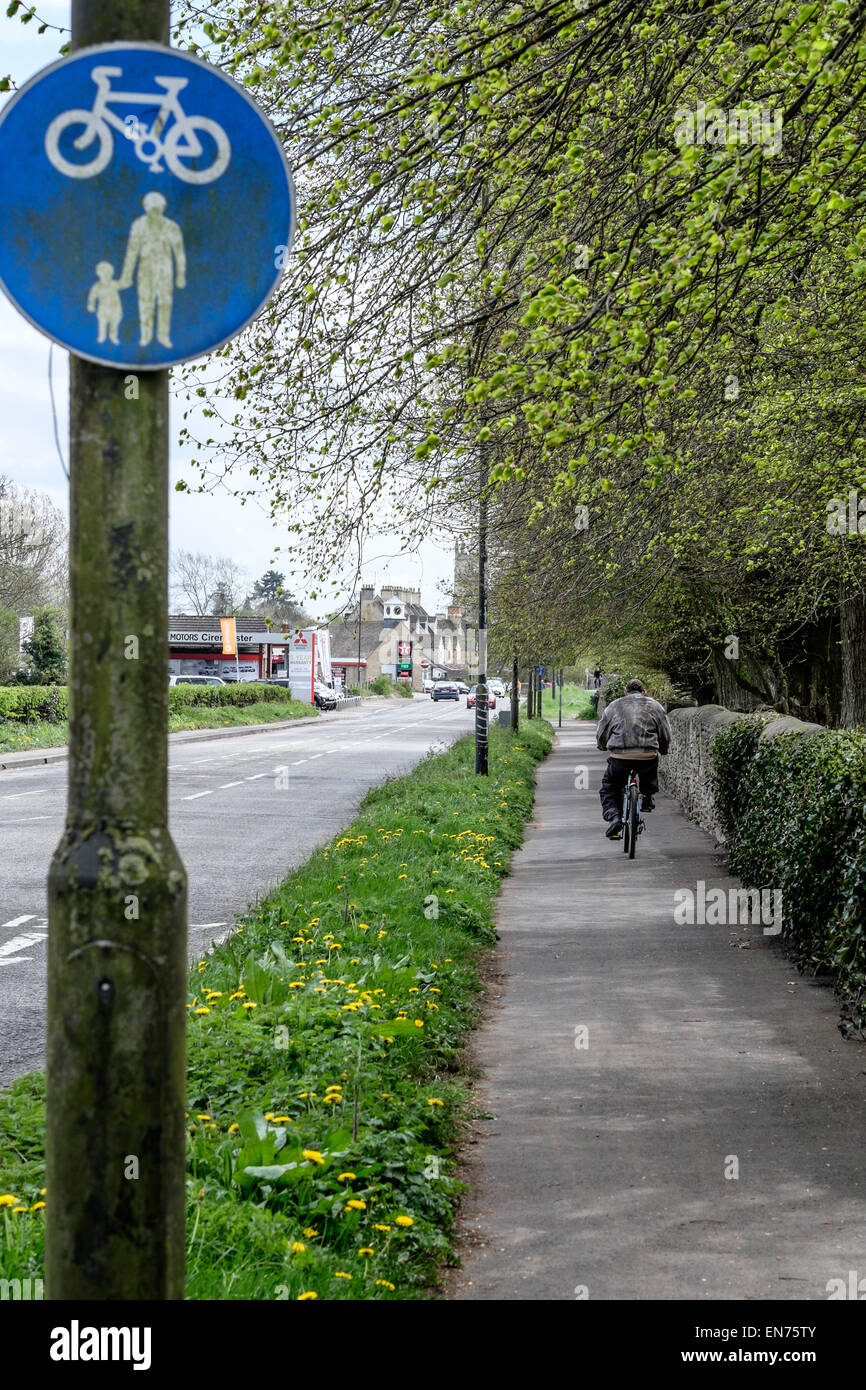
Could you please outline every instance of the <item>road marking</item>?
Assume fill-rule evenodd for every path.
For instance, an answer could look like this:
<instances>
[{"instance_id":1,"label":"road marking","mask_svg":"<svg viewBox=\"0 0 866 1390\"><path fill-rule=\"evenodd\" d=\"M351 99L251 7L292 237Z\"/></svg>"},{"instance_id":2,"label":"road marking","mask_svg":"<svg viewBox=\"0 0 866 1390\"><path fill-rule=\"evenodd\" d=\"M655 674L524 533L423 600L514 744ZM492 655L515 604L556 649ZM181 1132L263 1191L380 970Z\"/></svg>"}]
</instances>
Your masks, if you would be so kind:
<instances>
[{"instance_id":1,"label":"road marking","mask_svg":"<svg viewBox=\"0 0 866 1390\"><path fill-rule=\"evenodd\" d=\"M267 772L262 772L262 773L251 775L243 780L255 780L260 779L271 775Z\"/></svg>"},{"instance_id":2,"label":"road marking","mask_svg":"<svg viewBox=\"0 0 866 1390\"><path fill-rule=\"evenodd\" d=\"M227 926L228 922L207 922L209 923L198 924L194 924L190 926L189 930L194 931L217 928Z\"/></svg>"},{"instance_id":3,"label":"road marking","mask_svg":"<svg viewBox=\"0 0 866 1390\"><path fill-rule=\"evenodd\" d=\"M200 798L212 794L213 789L209 790L187 796L181 799L188 800L198 799Z\"/></svg>"},{"instance_id":4,"label":"road marking","mask_svg":"<svg viewBox=\"0 0 866 1390\"><path fill-rule=\"evenodd\" d=\"M0 925L0 930L7 928L14 928L35 919L35 914L26 914L1 924Z\"/></svg>"},{"instance_id":5,"label":"road marking","mask_svg":"<svg viewBox=\"0 0 866 1390\"><path fill-rule=\"evenodd\" d=\"M290 764L292 766L298 766L310 760L305 758L297 761Z\"/></svg>"},{"instance_id":6,"label":"road marking","mask_svg":"<svg viewBox=\"0 0 866 1390\"><path fill-rule=\"evenodd\" d=\"M220 789L225 789L239 785L241 785L243 779L231 782L226 784L221 784Z\"/></svg>"},{"instance_id":7,"label":"road marking","mask_svg":"<svg viewBox=\"0 0 866 1390\"><path fill-rule=\"evenodd\" d=\"M17 936L0 946L0 957L11 956L16 952L33 946L45 938L48 933L42 931L36 932L32 931L23 935Z\"/></svg>"},{"instance_id":8,"label":"road marking","mask_svg":"<svg viewBox=\"0 0 866 1390\"><path fill-rule=\"evenodd\" d=\"M5 800L10 799L17 799L21 797L41 794L36 790L22 793L4 795L1 799Z\"/></svg>"},{"instance_id":9,"label":"road marking","mask_svg":"<svg viewBox=\"0 0 866 1390\"><path fill-rule=\"evenodd\" d=\"M19 818L10 822L2 822L6 828L36 821L42 821L50 819L55 819L55 816L47 815L33 817ZM62 814L59 810L57 814Z\"/></svg>"},{"instance_id":10,"label":"road marking","mask_svg":"<svg viewBox=\"0 0 866 1390\"><path fill-rule=\"evenodd\" d=\"M311 761L324 756L324 753L318 753L311 756L305 761Z\"/></svg>"}]
</instances>

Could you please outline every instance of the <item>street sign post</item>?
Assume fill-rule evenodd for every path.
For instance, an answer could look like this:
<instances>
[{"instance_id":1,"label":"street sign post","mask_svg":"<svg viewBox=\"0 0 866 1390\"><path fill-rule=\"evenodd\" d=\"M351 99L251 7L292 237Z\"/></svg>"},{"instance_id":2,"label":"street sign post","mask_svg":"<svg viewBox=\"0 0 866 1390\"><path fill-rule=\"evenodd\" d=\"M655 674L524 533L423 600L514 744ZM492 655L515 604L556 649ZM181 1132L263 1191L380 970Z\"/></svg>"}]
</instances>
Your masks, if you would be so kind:
<instances>
[{"instance_id":1,"label":"street sign post","mask_svg":"<svg viewBox=\"0 0 866 1390\"><path fill-rule=\"evenodd\" d=\"M277 284L292 240L295 204L290 173L278 135L244 90L211 64L154 43L121 41L85 47L43 70L25 84L0 113L0 199L5 223L0 246L0 284L29 322L83 359L128 370L154 370L199 357L226 343L259 313Z\"/></svg>"},{"instance_id":2,"label":"street sign post","mask_svg":"<svg viewBox=\"0 0 866 1390\"><path fill-rule=\"evenodd\" d=\"M280 140L245 91L215 68L169 48L169 0L72 0L72 54L29 81L0 113L0 285L29 322L70 351L70 561L69 789L66 828L49 870L46 1295L50 1300L181 1300L184 1288L185 1131L186 875L168 830L167 759L168 370L226 343L260 311L277 282L292 240L295 204Z\"/></svg>"}]
</instances>

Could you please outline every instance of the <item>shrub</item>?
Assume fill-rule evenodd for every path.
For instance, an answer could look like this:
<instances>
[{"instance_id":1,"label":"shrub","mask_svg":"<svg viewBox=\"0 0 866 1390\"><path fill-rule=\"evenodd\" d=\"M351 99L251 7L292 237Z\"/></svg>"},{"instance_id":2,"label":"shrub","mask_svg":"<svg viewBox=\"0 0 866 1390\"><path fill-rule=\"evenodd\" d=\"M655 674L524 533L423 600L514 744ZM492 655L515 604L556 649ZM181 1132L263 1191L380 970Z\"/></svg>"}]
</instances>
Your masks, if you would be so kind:
<instances>
[{"instance_id":1,"label":"shrub","mask_svg":"<svg viewBox=\"0 0 866 1390\"><path fill-rule=\"evenodd\" d=\"M385 675L380 675L370 682L369 688L374 694L386 696L391 695L393 687L390 678Z\"/></svg>"},{"instance_id":2,"label":"shrub","mask_svg":"<svg viewBox=\"0 0 866 1390\"><path fill-rule=\"evenodd\" d=\"M831 972L843 1001L842 1032L850 1036L866 1027L866 734L835 730L811 735L787 734L760 743L760 720L744 720L719 734L714 743L716 802L730 844L730 869L751 887L781 889L783 898L784 938L794 960L802 970Z\"/></svg>"},{"instance_id":3,"label":"shrub","mask_svg":"<svg viewBox=\"0 0 866 1390\"><path fill-rule=\"evenodd\" d=\"M413 698L413 691L411 686L404 682L398 682L396 685L396 694L401 697L411 699Z\"/></svg>"},{"instance_id":4,"label":"shrub","mask_svg":"<svg viewBox=\"0 0 866 1390\"><path fill-rule=\"evenodd\" d=\"M66 686L52 685L48 686L24 686L0 687L0 721L14 723L60 723L68 717L68 692Z\"/></svg>"},{"instance_id":5,"label":"shrub","mask_svg":"<svg viewBox=\"0 0 866 1390\"><path fill-rule=\"evenodd\" d=\"M292 699L290 687L262 685L249 682L218 686L178 685L169 688L169 704L171 712L192 706L202 706L215 707L227 705L242 707L256 703L290 703Z\"/></svg>"}]
</instances>

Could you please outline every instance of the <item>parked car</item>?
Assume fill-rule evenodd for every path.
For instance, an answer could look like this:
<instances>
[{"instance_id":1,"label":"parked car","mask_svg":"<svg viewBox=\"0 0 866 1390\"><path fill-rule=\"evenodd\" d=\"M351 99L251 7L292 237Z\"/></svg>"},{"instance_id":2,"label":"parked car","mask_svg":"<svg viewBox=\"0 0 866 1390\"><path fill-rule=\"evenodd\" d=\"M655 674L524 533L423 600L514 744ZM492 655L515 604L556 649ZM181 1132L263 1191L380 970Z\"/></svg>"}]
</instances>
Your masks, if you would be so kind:
<instances>
[{"instance_id":1,"label":"parked car","mask_svg":"<svg viewBox=\"0 0 866 1390\"><path fill-rule=\"evenodd\" d=\"M432 697L432 693L435 683L432 678L424 676L422 679L422 692L425 694L430 694Z\"/></svg>"},{"instance_id":2,"label":"parked car","mask_svg":"<svg viewBox=\"0 0 866 1390\"><path fill-rule=\"evenodd\" d=\"M322 709L333 710L337 708L338 702L338 698L334 690L323 682L317 681L314 684L314 702L317 708Z\"/></svg>"},{"instance_id":3,"label":"parked car","mask_svg":"<svg viewBox=\"0 0 866 1390\"><path fill-rule=\"evenodd\" d=\"M477 703L477 699L478 687L476 686L469 691L466 698L467 708L474 708ZM496 696L488 686L488 709L496 709Z\"/></svg>"},{"instance_id":4,"label":"parked car","mask_svg":"<svg viewBox=\"0 0 866 1390\"><path fill-rule=\"evenodd\" d=\"M221 686L227 683L219 677L207 676L169 676L169 685L184 685L188 684L192 685Z\"/></svg>"},{"instance_id":5,"label":"parked car","mask_svg":"<svg viewBox=\"0 0 866 1390\"><path fill-rule=\"evenodd\" d=\"M459 702L459 692L456 682L439 681L435 683L432 693L432 698L434 702L443 699L452 699Z\"/></svg>"},{"instance_id":6,"label":"parked car","mask_svg":"<svg viewBox=\"0 0 866 1390\"><path fill-rule=\"evenodd\" d=\"M504 699L506 694L505 686L500 678L492 677L487 681L488 690L493 692L497 698Z\"/></svg>"},{"instance_id":7,"label":"parked car","mask_svg":"<svg viewBox=\"0 0 866 1390\"><path fill-rule=\"evenodd\" d=\"M465 695L469 693L470 689L469 685L462 681L458 681L456 682L458 689L459 695Z\"/></svg>"}]
</instances>

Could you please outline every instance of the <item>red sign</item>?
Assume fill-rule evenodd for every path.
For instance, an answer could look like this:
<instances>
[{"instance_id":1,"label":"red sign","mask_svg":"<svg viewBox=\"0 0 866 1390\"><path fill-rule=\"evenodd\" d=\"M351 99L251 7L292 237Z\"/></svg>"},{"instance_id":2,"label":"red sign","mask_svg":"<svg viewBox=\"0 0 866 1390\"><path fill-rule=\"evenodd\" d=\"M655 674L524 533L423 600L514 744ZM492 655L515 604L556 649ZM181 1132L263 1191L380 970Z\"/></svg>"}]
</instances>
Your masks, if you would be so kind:
<instances>
[{"instance_id":1,"label":"red sign","mask_svg":"<svg viewBox=\"0 0 866 1390\"><path fill-rule=\"evenodd\" d=\"M409 659L412 654L412 642L409 640L402 640L398 642L398 657L404 659Z\"/></svg>"}]
</instances>

